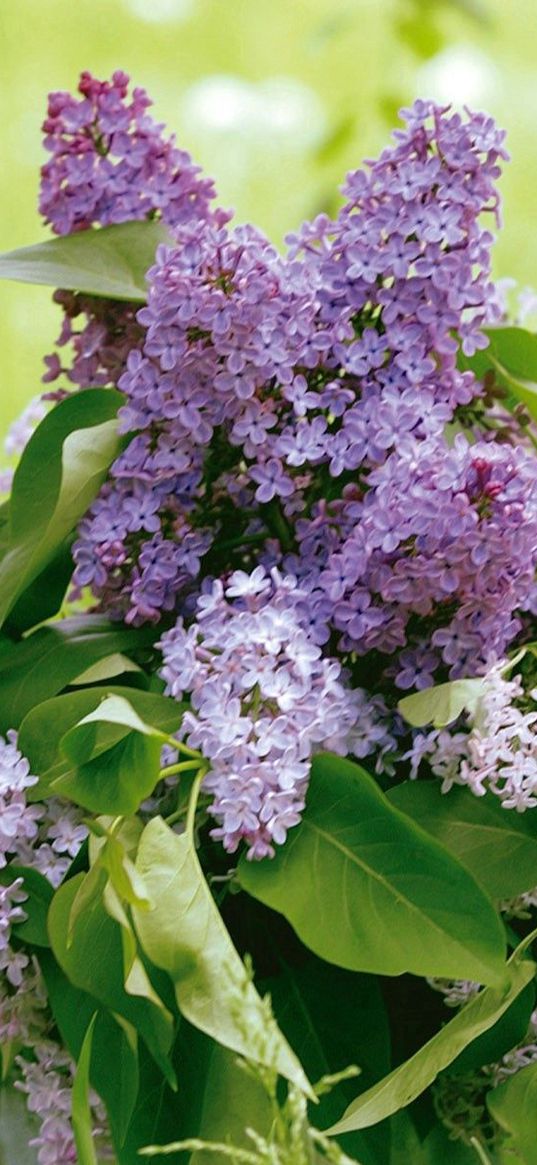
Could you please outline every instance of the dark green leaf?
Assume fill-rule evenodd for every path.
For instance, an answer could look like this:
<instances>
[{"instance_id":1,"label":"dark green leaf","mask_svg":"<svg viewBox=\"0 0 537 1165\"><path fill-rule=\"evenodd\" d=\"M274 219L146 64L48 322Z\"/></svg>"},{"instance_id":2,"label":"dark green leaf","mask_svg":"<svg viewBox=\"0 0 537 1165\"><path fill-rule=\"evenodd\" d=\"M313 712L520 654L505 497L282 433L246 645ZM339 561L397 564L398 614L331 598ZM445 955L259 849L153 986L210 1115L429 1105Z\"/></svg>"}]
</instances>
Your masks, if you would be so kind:
<instances>
[{"instance_id":1,"label":"dark green leaf","mask_svg":"<svg viewBox=\"0 0 537 1165\"><path fill-rule=\"evenodd\" d=\"M118 1147L123 1143L134 1108L138 1092L138 1058L135 1030L118 1017L101 1010L98 1015L94 1031L90 1072L91 1083L105 1104L114 1140ZM79 1057L85 1033L95 1009L95 1000L85 992L71 984L51 954L40 956L40 964L45 980L50 1005L63 1042L75 1059Z\"/></svg>"},{"instance_id":2,"label":"dark green leaf","mask_svg":"<svg viewBox=\"0 0 537 1165\"><path fill-rule=\"evenodd\" d=\"M239 879L244 889L286 917L304 943L324 959L352 970L364 970L393 975L408 971L418 974L473 979L480 982L498 983L504 975L504 943L501 925L491 903L467 870L433 839L391 805L370 775L354 763L326 754L314 758L306 809L301 824L292 830L274 858L259 862L239 861Z\"/></svg>"},{"instance_id":3,"label":"dark green leaf","mask_svg":"<svg viewBox=\"0 0 537 1165\"><path fill-rule=\"evenodd\" d=\"M13 934L21 940L37 946L48 947L49 943L47 927L47 914L53 894L53 890L49 881L34 868L11 865L0 871L0 883L4 885L10 884L15 878L23 877L23 889L28 897L22 905L27 918L25 921L13 924Z\"/></svg>"},{"instance_id":4,"label":"dark green leaf","mask_svg":"<svg viewBox=\"0 0 537 1165\"><path fill-rule=\"evenodd\" d=\"M40 796L47 793L56 779L73 773L73 765L61 752L61 741L65 734L85 716L96 708L107 695L128 695L129 701L143 719L152 721L162 732L173 733L179 727L184 707L176 701L157 693L141 691L123 687L93 687L61 695L38 705L29 712L22 723L19 735L19 745L25 756L29 758L33 772L40 774L41 779L37 788ZM91 755L96 757L127 737L129 730L119 725L110 725L100 735L99 741Z\"/></svg>"},{"instance_id":5,"label":"dark green leaf","mask_svg":"<svg viewBox=\"0 0 537 1165\"><path fill-rule=\"evenodd\" d=\"M21 594L6 620L6 628L9 632L18 636L55 615L60 609L73 573L73 562L71 554L72 537L69 537L52 560L47 565L43 571L33 580L28 588Z\"/></svg>"},{"instance_id":6,"label":"dark green leaf","mask_svg":"<svg viewBox=\"0 0 537 1165\"><path fill-rule=\"evenodd\" d=\"M432 1129L423 1142L422 1149L423 1158L419 1160L419 1165L479 1165L479 1159L474 1150L459 1139L454 1141L443 1126L437 1125Z\"/></svg>"},{"instance_id":7,"label":"dark green leaf","mask_svg":"<svg viewBox=\"0 0 537 1165\"><path fill-rule=\"evenodd\" d=\"M98 1165L92 1131L92 1117L89 1098L90 1090L90 1082L89 1077L92 1045L94 1028L98 1013L94 1013L84 1038L79 1057L72 1089L72 1122L77 1152L78 1165Z\"/></svg>"},{"instance_id":8,"label":"dark green leaf","mask_svg":"<svg viewBox=\"0 0 537 1165\"><path fill-rule=\"evenodd\" d=\"M537 823L531 813L519 814L505 810L493 793L479 798L472 796L466 788L454 788L447 794L441 794L439 781L414 781L403 783L386 793L390 803L407 815L440 842L465 865L493 899L505 899L513 897L537 885Z\"/></svg>"},{"instance_id":9,"label":"dark green leaf","mask_svg":"<svg viewBox=\"0 0 537 1165\"><path fill-rule=\"evenodd\" d=\"M322 1129L337 1120L358 1089L363 1091L388 1072L390 1067L390 1041L388 1021L377 979L371 976L348 972L311 956L305 965L299 967L283 966L281 973L262 983L270 995L275 1016L281 1029L296 1053L309 1079L316 1082L323 1076L333 1074L354 1063L360 1068L360 1077L343 1081L321 1098L311 1115L314 1124ZM362 1165L385 1165L389 1157L389 1128L387 1124L381 1128L364 1133L353 1133L343 1139L342 1146L349 1156L358 1158Z\"/></svg>"},{"instance_id":10,"label":"dark green leaf","mask_svg":"<svg viewBox=\"0 0 537 1165\"><path fill-rule=\"evenodd\" d=\"M497 1022L535 975L536 965L525 956L529 939L525 940L514 953L508 964L510 979L507 987L487 987L472 999L434 1036L407 1061L396 1068L384 1079L353 1102L340 1121L328 1131L334 1134L365 1128L382 1120L408 1105L419 1096L462 1051Z\"/></svg>"},{"instance_id":11,"label":"dark green leaf","mask_svg":"<svg viewBox=\"0 0 537 1165\"><path fill-rule=\"evenodd\" d=\"M125 988L121 929L107 914L99 897L95 896L88 902L86 910L76 918L73 930L73 941L68 944L69 924L73 903L85 875L78 875L62 885L53 898L49 913L49 934L54 955L73 985L80 988L113 1012L127 1020L142 1036L163 1073L171 1079L169 1062L167 1056L172 1042L173 1024L171 1015L146 994L140 995L129 994Z\"/></svg>"},{"instance_id":12,"label":"dark green leaf","mask_svg":"<svg viewBox=\"0 0 537 1165\"><path fill-rule=\"evenodd\" d=\"M121 446L117 431L116 413L122 399L121 394L111 390L90 389L66 398L44 418L30 439L15 473L10 501L8 543L0 568L0 624L4 621L21 595L52 561L92 502Z\"/></svg>"},{"instance_id":13,"label":"dark green leaf","mask_svg":"<svg viewBox=\"0 0 537 1165\"><path fill-rule=\"evenodd\" d=\"M147 296L145 274L153 263L157 245L171 242L170 236L162 224L152 221L125 223L102 228L86 230L0 255L0 278L62 288L115 299L143 302Z\"/></svg>"},{"instance_id":14,"label":"dark green leaf","mask_svg":"<svg viewBox=\"0 0 537 1165\"><path fill-rule=\"evenodd\" d=\"M522 1069L487 1094L487 1104L491 1114L500 1127L512 1137L512 1147L515 1151L515 1159L519 1159L526 1165L537 1165L537 1062Z\"/></svg>"},{"instance_id":15,"label":"dark green leaf","mask_svg":"<svg viewBox=\"0 0 537 1165\"><path fill-rule=\"evenodd\" d=\"M150 910L133 909L134 921L142 947L155 965L168 972L174 983L179 1008L189 1022L225 1046L272 1068L307 1092L311 1091L301 1066L274 1022L268 1014L235 949L205 880L189 832L178 836L157 816L146 826L139 847L136 864L154 905Z\"/></svg>"}]
</instances>

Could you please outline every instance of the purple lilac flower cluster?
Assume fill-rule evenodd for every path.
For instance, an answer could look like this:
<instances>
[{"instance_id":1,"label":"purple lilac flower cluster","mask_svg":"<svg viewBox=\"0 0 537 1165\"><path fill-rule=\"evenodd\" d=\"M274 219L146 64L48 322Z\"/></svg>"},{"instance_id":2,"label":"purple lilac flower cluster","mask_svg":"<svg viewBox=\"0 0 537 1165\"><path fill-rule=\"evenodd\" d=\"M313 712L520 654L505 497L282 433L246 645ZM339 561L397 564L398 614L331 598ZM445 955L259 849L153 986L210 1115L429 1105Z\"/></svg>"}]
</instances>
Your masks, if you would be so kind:
<instances>
[{"instance_id":1,"label":"purple lilac flower cluster","mask_svg":"<svg viewBox=\"0 0 537 1165\"><path fill-rule=\"evenodd\" d=\"M198 598L196 615L187 628L181 619L161 640L167 691L179 700L190 692L192 707L183 717L180 736L209 759L211 767L203 786L213 797L211 812L219 823L213 834L232 853L244 839L251 859L274 854L274 844L284 843L288 829L297 824L303 809L312 753L324 748L343 755L355 751L361 756L372 750L375 736L377 745L389 743L384 728L371 725L372 711L364 699L365 693L346 687L340 663L324 656L308 631L308 592L290 576L281 577L274 569L270 577L260 565L250 574L234 571L225 587L219 579ZM366 715L367 735L360 716Z\"/></svg>"},{"instance_id":2,"label":"purple lilac flower cluster","mask_svg":"<svg viewBox=\"0 0 537 1165\"><path fill-rule=\"evenodd\" d=\"M42 169L39 208L45 220L59 236L90 228L156 217L171 227L192 221L226 222L229 214L211 206L216 194L212 181L201 175L200 168L148 114L152 102L142 87L129 92L129 76L118 70L109 81L100 81L86 72L81 75L76 97L67 92L56 92L49 95L47 116L43 125L45 149L52 155ZM72 363L62 363L58 351L46 357L45 384L65 375L70 383L84 388L117 383L129 351L140 342L141 334L132 305L59 290L54 297L64 310L64 322L57 347L72 346ZM48 394L56 400L66 389Z\"/></svg>"},{"instance_id":3,"label":"purple lilac flower cluster","mask_svg":"<svg viewBox=\"0 0 537 1165\"><path fill-rule=\"evenodd\" d=\"M312 751L321 746L374 758L389 770L395 754L416 766L429 747L418 734L409 753L388 704L394 688L422 687L481 670L505 654L533 600L537 542L537 476L533 450L517 443L516 418L500 425L489 390L458 361L488 344L482 327L501 319L501 299L490 279L491 235L483 216L499 221L497 181L505 152L502 134L490 119L420 101L402 114L405 124L379 158L347 176L339 215L303 224L283 257L257 229L230 226L227 215L212 208L213 188L147 117L148 98L117 73L109 84L82 77L80 100L54 95L46 128L52 159L44 169L42 208L50 215L51 191L60 196L54 226L59 231L157 214L170 228L171 242L160 247L148 276L148 306L100 304L79 334L71 322L86 310L79 297L60 293L66 314L62 345L74 340L74 363L61 369L73 383L115 383L126 395L119 422L129 442L80 528L74 548L76 590L89 588L102 611L135 624L181 618L163 637L164 677L173 695L192 695L184 731L212 762L205 787L213 793L218 835L232 853L244 837L252 857L270 852L301 813ZM435 736L435 768L445 781L461 779L461 733L446 731ZM340 734L331 735L332 705L338 707ZM503 777L497 790L508 805L514 802ZM51 380L60 372L59 356L48 361ZM324 728L312 714L323 706Z\"/></svg>"}]
</instances>

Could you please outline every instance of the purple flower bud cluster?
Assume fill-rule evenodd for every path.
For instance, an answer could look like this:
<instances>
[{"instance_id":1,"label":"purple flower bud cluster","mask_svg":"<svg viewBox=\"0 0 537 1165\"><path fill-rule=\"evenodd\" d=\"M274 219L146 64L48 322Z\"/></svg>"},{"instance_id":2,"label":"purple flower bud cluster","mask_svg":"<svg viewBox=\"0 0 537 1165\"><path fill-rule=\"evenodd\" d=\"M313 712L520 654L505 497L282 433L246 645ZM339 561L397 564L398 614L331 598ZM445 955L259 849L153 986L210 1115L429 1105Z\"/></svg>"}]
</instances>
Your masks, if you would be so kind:
<instances>
[{"instance_id":1,"label":"purple flower bud cluster","mask_svg":"<svg viewBox=\"0 0 537 1165\"><path fill-rule=\"evenodd\" d=\"M169 693L178 699L190 692L192 709L184 715L180 733L189 746L201 750L211 765L203 786L214 797L210 810L219 823L213 833L232 854L245 839L250 859L274 854L274 844L284 843L288 829L297 824L303 809L312 753L324 748L344 755L356 749L360 757L387 742L387 730L381 726L379 710L369 707L363 693L346 687L340 663L322 656L321 648L308 632L308 592L291 577L257 568L250 574L234 571L225 585L218 579L198 597L196 617L187 629L182 620L161 639L164 662L162 673Z\"/></svg>"},{"instance_id":2,"label":"purple flower bud cluster","mask_svg":"<svg viewBox=\"0 0 537 1165\"><path fill-rule=\"evenodd\" d=\"M66 92L51 93L44 125L44 144L51 157L41 170L40 211L57 235L65 235L89 228L157 217L171 227L192 221L225 222L229 215L220 209L211 209L215 194L213 182L203 176L186 151L180 149L147 112L152 102L144 90L136 87L129 95L129 76L118 70L109 81L100 81L86 72L80 76L77 98ZM72 361L66 367L57 351L45 358L44 383L54 382L63 375L80 388L116 384L123 370L127 354L139 343L141 334L132 305L59 290L54 297L64 310L64 322L57 347L72 345ZM83 326L72 326L75 319Z\"/></svg>"},{"instance_id":3,"label":"purple flower bud cluster","mask_svg":"<svg viewBox=\"0 0 537 1165\"><path fill-rule=\"evenodd\" d=\"M87 72L81 73L77 98L66 91L50 93L46 120L43 125L45 148L52 156L42 169L39 209L56 234L64 235L98 224L103 226L158 215L171 225L206 217L215 194L212 181L200 177L200 170L185 151L178 149L173 138L163 136L162 127L147 114L151 101L144 89L136 88L129 95L129 76L117 70L109 81L100 81Z\"/></svg>"}]
</instances>

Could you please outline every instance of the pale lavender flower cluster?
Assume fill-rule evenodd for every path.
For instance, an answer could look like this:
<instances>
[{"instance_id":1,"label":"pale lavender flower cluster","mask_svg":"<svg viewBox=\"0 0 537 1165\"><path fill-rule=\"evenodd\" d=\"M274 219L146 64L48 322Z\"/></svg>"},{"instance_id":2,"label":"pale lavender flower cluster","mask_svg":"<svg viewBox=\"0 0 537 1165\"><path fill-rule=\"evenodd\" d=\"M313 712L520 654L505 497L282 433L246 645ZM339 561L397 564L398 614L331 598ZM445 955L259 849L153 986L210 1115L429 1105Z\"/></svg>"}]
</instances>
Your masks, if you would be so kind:
<instances>
[{"instance_id":1,"label":"pale lavender flower cluster","mask_svg":"<svg viewBox=\"0 0 537 1165\"><path fill-rule=\"evenodd\" d=\"M251 575L236 570L225 585L218 579L198 599L196 617L187 628L182 620L161 639L167 692L180 700L185 692L191 694L192 709L184 714L180 734L192 748L200 749L211 765L203 787L214 796L211 809L219 824L212 834L232 853L244 839L251 859L273 854L275 845L284 843L288 829L297 824L303 809L312 753L324 748L343 755L352 752L355 736L360 756L382 743L387 731L380 731L361 693L346 687L339 662L322 656L321 649L308 632L308 592L292 578L257 567Z\"/></svg>"},{"instance_id":2,"label":"pale lavender flower cluster","mask_svg":"<svg viewBox=\"0 0 537 1165\"><path fill-rule=\"evenodd\" d=\"M425 760L433 773L442 780L442 791L447 792L455 785L467 786L476 796L484 796L489 790L500 799L503 807L521 812L537 806L537 737L535 729L537 722L537 689L529 693L530 706L520 675L510 679L506 677L507 661L502 661L490 668L483 678L483 691L470 720L462 729L445 729L416 734L412 747L401 759L411 761L411 777L416 776L421 763ZM533 904L530 895L527 905Z\"/></svg>"},{"instance_id":3,"label":"pale lavender flower cluster","mask_svg":"<svg viewBox=\"0 0 537 1165\"><path fill-rule=\"evenodd\" d=\"M76 1066L70 1055L45 1034L32 1048L33 1059L17 1056L17 1064L22 1077L15 1085L26 1095L28 1110L40 1120L39 1134L28 1143L38 1150L37 1159L40 1165L76 1165L78 1158L71 1118L73 1081ZM89 1094L93 1120L93 1136L100 1161L112 1160L111 1150L104 1109L96 1094Z\"/></svg>"}]
</instances>

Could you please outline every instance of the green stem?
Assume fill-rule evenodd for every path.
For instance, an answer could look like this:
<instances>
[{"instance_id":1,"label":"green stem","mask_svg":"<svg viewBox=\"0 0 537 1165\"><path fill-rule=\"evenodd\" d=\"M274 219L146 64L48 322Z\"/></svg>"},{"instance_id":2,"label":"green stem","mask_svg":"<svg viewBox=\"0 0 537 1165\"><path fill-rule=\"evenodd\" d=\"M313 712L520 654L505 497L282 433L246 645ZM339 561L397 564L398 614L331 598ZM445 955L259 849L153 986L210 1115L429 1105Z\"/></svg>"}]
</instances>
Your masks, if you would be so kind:
<instances>
[{"instance_id":1,"label":"green stem","mask_svg":"<svg viewBox=\"0 0 537 1165\"><path fill-rule=\"evenodd\" d=\"M481 1142L475 1137L470 1137L470 1144L475 1151L482 1165L493 1165L493 1164L489 1156Z\"/></svg>"},{"instance_id":2,"label":"green stem","mask_svg":"<svg viewBox=\"0 0 537 1165\"><path fill-rule=\"evenodd\" d=\"M195 759L202 763L204 759L201 753L197 750L190 748L181 741L172 736L166 736L166 741L176 752L183 753L187 756Z\"/></svg>"},{"instance_id":3,"label":"green stem","mask_svg":"<svg viewBox=\"0 0 537 1165\"><path fill-rule=\"evenodd\" d=\"M208 764L205 762L200 768L194 780L188 806L185 829L193 844L194 841L194 830L197 805L199 794L202 782L209 768Z\"/></svg>"},{"instance_id":4,"label":"green stem","mask_svg":"<svg viewBox=\"0 0 537 1165\"><path fill-rule=\"evenodd\" d=\"M175 774L199 768L199 762L196 758L191 760L187 760L161 769L159 773L159 780Z\"/></svg>"}]
</instances>

